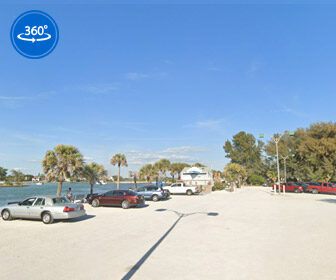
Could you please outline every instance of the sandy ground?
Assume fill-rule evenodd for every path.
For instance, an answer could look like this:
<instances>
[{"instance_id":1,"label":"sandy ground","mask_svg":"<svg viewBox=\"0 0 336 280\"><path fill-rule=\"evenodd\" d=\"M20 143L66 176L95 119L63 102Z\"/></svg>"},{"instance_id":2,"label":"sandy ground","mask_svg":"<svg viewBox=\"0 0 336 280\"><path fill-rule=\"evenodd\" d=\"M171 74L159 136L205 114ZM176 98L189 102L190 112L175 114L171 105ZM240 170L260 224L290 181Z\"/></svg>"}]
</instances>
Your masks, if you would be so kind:
<instances>
[{"instance_id":1,"label":"sandy ground","mask_svg":"<svg viewBox=\"0 0 336 280\"><path fill-rule=\"evenodd\" d=\"M147 207L125 210L118 208L105 207L96 209L86 206L88 217L83 219L46 225L39 221L17 220L7 222L0 220L0 279L123 279L203 279L336 279L336 196L288 193L284 196L274 195L266 188L246 188L233 193L223 191L200 196L173 196L171 200L160 202L148 202Z\"/></svg>"}]
</instances>

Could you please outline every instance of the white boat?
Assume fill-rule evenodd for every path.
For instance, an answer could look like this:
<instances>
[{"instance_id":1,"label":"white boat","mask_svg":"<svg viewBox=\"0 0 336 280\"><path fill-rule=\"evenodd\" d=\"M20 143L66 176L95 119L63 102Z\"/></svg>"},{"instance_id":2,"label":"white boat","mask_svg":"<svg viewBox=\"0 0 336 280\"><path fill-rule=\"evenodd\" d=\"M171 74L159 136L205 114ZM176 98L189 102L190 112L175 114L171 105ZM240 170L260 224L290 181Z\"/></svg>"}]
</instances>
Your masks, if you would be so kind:
<instances>
[{"instance_id":1,"label":"white boat","mask_svg":"<svg viewBox=\"0 0 336 280\"><path fill-rule=\"evenodd\" d=\"M108 183L105 181L100 181L101 186L102 185L106 185Z\"/></svg>"},{"instance_id":2,"label":"white boat","mask_svg":"<svg viewBox=\"0 0 336 280\"><path fill-rule=\"evenodd\" d=\"M38 183L35 184L37 185L43 185L43 183L42 182L38 182Z\"/></svg>"}]
</instances>

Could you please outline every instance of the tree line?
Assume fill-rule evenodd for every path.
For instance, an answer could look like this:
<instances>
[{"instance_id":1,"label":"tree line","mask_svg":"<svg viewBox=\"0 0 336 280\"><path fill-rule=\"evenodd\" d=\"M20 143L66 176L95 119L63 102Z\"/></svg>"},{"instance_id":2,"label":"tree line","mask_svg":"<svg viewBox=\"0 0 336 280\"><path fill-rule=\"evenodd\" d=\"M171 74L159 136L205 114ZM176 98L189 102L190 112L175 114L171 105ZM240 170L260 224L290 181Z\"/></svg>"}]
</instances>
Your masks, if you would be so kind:
<instances>
[{"instance_id":1,"label":"tree line","mask_svg":"<svg viewBox=\"0 0 336 280\"><path fill-rule=\"evenodd\" d=\"M5 182L5 184L11 186L9 185L20 184L26 181L26 182L30 182L34 176L34 175L29 174L25 174L21 171L16 169L12 169L9 173L8 171L9 170L3 167L0 167L0 181Z\"/></svg>"},{"instance_id":2,"label":"tree line","mask_svg":"<svg viewBox=\"0 0 336 280\"><path fill-rule=\"evenodd\" d=\"M299 128L294 132L293 136L285 132L281 137L278 144L280 167L282 180L284 180L284 164L286 160L286 173L287 181L298 182L308 182L329 181L336 180L336 123L332 122L319 122L311 125L307 128ZM241 131L233 136L231 140L227 140L223 147L226 157L230 159L230 163L224 168L224 177L231 179L232 175L237 180L245 181L251 184L262 184L268 181L273 182L277 182L276 161L276 148L275 143L271 138L265 143L261 140L255 138L252 134ZM280 134L274 134L272 139L280 137Z\"/></svg>"},{"instance_id":3,"label":"tree line","mask_svg":"<svg viewBox=\"0 0 336 280\"><path fill-rule=\"evenodd\" d=\"M167 159L162 159L152 164L147 164L141 167L139 171L139 178L146 180L149 185L151 181L159 182L158 181L163 179L166 184L167 180L167 173L169 172L170 177L172 182L175 182L175 176L179 176L182 171L184 168L193 166L198 167L205 167L205 165L198 163L191 165L187 163L179 162L172 163Z\"/></svg>"}]
</instances>

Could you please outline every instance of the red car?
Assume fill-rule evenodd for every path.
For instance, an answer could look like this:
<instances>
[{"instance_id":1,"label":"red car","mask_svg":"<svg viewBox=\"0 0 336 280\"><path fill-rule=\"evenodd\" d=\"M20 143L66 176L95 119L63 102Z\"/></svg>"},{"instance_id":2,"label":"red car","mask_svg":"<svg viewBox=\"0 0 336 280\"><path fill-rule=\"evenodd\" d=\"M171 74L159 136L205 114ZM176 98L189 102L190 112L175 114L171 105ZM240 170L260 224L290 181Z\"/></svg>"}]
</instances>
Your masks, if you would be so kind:
<instances>
[{"instance_id":1,"label":"red car","mask_svg":"<svg viewBox=\"0 0 336 280\"><path fill-rule=\"evenodd\" d=\"M327 193L336 194L336 186L332 183L308 183L308 191L314 193L312 194L323 193Z\"/></svg>"},{"instance_id":2,"label":"red car","mask_svg":"<svg viewBox=\"0 0 336 280\"><path fill-rule=\"evenodd\" d=\"M135 207L139 205L141 205L145 203L144 198L142 195L138 195L136 192L128 190L113 190L100 195L94 195L92 199L89 200L89 203L91 203L93 207L106 206L120 206L125 209L126 209L133 206Z\"/></svg>"},{"instance_id":3,"label":"red car","mask_svg":"<svg viewBox=\"0 0 336 280\"><path fill-rule=\"evenodd\" d=\"M285 191L288 192L302 193L304 190L305 189L301 186L297 185L294 183L286 183L285 186ZM281 191L283 191L283 188L284 184L281 184L280 187Z\"/></svg>"}]
</instances>

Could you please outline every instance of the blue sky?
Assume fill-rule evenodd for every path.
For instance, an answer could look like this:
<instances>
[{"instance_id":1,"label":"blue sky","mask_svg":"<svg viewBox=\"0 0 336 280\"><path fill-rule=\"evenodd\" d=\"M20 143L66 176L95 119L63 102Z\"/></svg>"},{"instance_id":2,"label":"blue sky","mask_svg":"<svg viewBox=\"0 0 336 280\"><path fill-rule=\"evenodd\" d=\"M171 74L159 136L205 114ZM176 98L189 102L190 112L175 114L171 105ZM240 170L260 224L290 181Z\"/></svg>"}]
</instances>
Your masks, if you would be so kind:
<instances>
[{"instance_id":1,"label":"blue sky","mask_svg":"<svg viewBox=\"0 0 336 280\"><path fill-rule=\"evenodd\" d=\"M260 132L267 134L304 127L316 121L334 121L336 116L335 104L336 20L335 16L336 6L328 5L114 5L99 1L94 4L67 4L72 1L61 1L62 4L28 4L20 0L21 4L4 4L0 10L0 148L0 165L9 169L20 168L25 172L41 172L40 162L47 150L60 143L76 145L88 160L94 160L105 165L111 174L117 170L109 165L109 158L116 153L125 153L129 162L129 168L122 171L125 176L128 170L136 170L143 164L167 157L172 161L201 162L217 169L223 169L227 161L222 146L226 140L242 129L257 136ZM33 60L22 57L12 47L9 36L10 27L18 14L34 8L49 13L56 21L61 32L58 45L53 53L43 59Z\"/></svg>"}]
</instances>

